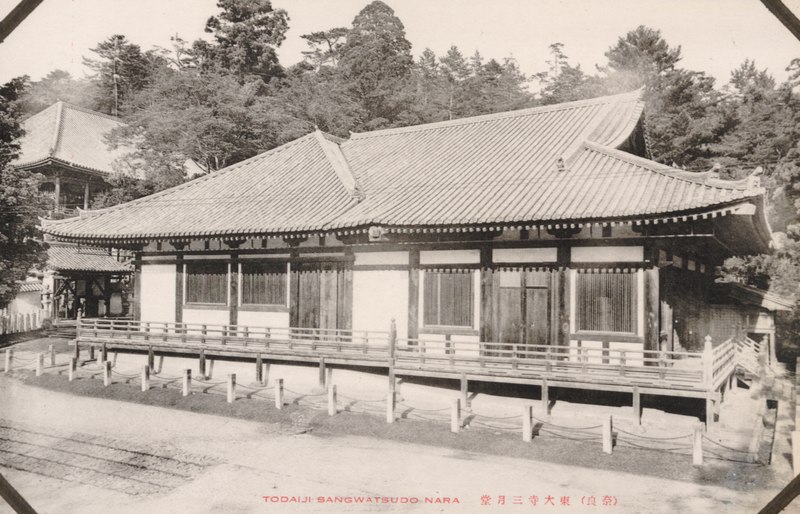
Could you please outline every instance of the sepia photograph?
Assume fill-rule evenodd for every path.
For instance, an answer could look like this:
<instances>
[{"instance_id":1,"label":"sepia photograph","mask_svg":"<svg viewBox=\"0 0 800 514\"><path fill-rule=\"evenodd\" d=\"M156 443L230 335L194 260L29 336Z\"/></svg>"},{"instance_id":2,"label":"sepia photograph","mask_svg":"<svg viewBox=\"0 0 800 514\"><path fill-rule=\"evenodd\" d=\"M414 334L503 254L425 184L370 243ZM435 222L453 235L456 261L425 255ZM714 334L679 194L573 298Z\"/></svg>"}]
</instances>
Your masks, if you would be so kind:
<instances>
[{"instance_id":1,"label":"sepia photograph","mask_svg":"<svg viewBox=\"0 0 800 514\"><path fill-rule=\"evenodd\" d=\"M800 514L800 137L800 0L0 0L0 514L347 513L665 513Z\"/></svg>"}]
</instances>

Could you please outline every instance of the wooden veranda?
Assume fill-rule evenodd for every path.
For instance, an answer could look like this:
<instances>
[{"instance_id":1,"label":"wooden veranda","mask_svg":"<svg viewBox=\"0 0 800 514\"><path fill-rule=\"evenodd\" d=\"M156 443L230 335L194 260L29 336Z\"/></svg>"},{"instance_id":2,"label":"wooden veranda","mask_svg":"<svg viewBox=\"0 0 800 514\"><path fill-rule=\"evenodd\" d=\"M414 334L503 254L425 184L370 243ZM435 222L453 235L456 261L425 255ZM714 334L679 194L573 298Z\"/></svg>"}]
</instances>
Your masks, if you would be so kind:
<instances>
[{"instance_id":1,"label":"wooden veranda","mask_svg":"<svg viewBox=\"0 0 800 514\"><path fill-rule=\"evenodd\" d=\"M206 358L232 358L260 362L315 363L387 370L393 388L395 376L416 376L461 380L464 392L469 381L535 385L542 388L542 398L546 403L549 387L632 393L634 406L639 406L640 394L706 399L706 422L712 422L724 392L731 384L738 366L750 365L758 348L750 341L727 340L715 346L707 336L704 352L638 351L568 346L518 345L490 342L464 342L423 339L398 339L393 328L385 332L300 328L285 328L151 322L103 319L81 319L76 322L76 345L104 350L147 352L151 355L178 355L196 357L204 363Z\"/></svg>"}]
</instances>

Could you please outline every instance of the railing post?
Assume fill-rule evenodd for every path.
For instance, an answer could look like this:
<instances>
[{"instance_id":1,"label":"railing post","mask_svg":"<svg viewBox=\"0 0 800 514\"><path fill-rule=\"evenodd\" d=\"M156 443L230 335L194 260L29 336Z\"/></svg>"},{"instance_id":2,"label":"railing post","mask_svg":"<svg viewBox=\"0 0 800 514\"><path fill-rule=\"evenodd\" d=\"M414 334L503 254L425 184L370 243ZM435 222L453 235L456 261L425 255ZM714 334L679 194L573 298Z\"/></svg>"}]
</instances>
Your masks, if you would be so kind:
<instances>
[{"instance_id":1,"label":"railing post","mask_svg":"<svg viewBox=\"0 0 800 514\"><path fill-rule=\"evenodd\" d=\"M104 362L108 360L107 357L107 344L103 341L101 348L101 361Z\"/></svg>"},{"instance_id":2,"label":"railing post","mask_svg":"<svg viewBox=\"0 0 800 514\"><path fill-rule=\"evenodd\" d=\"M227 387L227 402L232 404L235 400L236 396L235 390L236 392L236 374L232 373L228 374Z\"/></svg>"},{"instance_id":3,"label":"railing post","mask_svg":"<svg viewBox=\"0 0 800 514\"><path fill-rule=\"evenodd\" d=\"M623 349L620 353L619 362L620 360L620 376L625 376L626 357L626 353Z\"/></svg>"},{"instance_id":4,"label":"railing post","mask_svg":"<svg viewBox=\"0 0 800 514\"><path fill-rule=\"evenodd\" d=\"M189 396L191 388L191 369L187 368L183 370L182 385L182 396Z\"/></svg>"},{"instance_id":5,"label":"railing post","mask_svg":"<svg viewBox=\"0 0 800 514\"><path fill-rule=\"evenodd\" d=\"M325 357L320 357L319 361L318 384L320 389L325 389L326 383L325 384L326 372L326 368Z\"/></svg>"},{"instance_id":6,"label":"railing post","mask_svg":"<svg viewBox=\"0 0 800 514\"><path fill-rule=\"evenodd\" d=\"M74 357L77 359L81 358L80 357L80 346L79 339L76 338L75 343L74 341L75 346Z\"/></svg>"},{"instance_id":7,"label":"railing post","mask_svg":"<svg viewBox=\"0 0 800 514\"><path fill-rule=\"evenodd\" d=\"M336 385L330 384L328 387L328 412L329 416L335 416L337 413L337 392Z\"/></svg>"},{"instance_id":8,"label":"railing post","mask_svg":"<svg viewBox=\"0 0 800 514\"><path fill-rule=\"evenodd\" d=\"M263 371L263 366L262 357L259 352L256 356L256 373L255 377L258 384L264 384Z\"/></svg>"},{"instance_id":9,"label":"railing post","mask_svg":"<svg viewBox=\"0 0 800 514\"><path fill-rule=\"evenodd\" d=\"M613 416L609 415L604 418L603 422L602 431L602 438L603 452L607 454L612 454L613 450L612 429L612 417Z\"/></svg>"},{"instance_id":10,"label":"railing post","mask_svg":"<svg viewBox=\"0 0 800 514\"><path fill-rule=\"evenodd\" d=\"M549 387L547 378L543 378L541 388L541 411L545 416L549 416Z\"/></svg>"},{"instance_id":11,"label":"railing post","mask_svg":"<svg viewBox=\"0 0 800 514\"><path fill-rule=\"evenodd\" d=\"M633 420L636 426L640 426L642 413L641 406L641 397L638 385L633 387L633 388L632 396L633 416Z\"/></svg>"},{"instance_id":12,"label":"railing post","mask_svg":"<svg viewBox=\"0 0 800 514\"><path fill-rule=\"evenodd\" d=\"M111 383L111 362L106 359L103 363L103 377L104 387L108 387Z\"/></svg>"},{"instance_id":13,"label":"railing post","mask_svg":"<svg viewBox=\"0 0 800 514\"><path fill-rule=\"evenodd\" d=\"M394 391L390 391L387 395L386 406L386 423L394 423L395 419L395 396Z\"/></svg>"},{"instance_id":14,"label":"railing post","mask_svg":"<svg viewBox=\"0 0 800 514\"><path fill-rule=\"evenodd\" d=\"M451 399L451 419L450 428L451 432L456 433L460 433L461 403L459 398Z\"/></svg>"},{"instance_id":15,"label":"railing post","mask_svg":"<svg viewBox=\"0 0 800 514\"><path fill-rule=\"evenodd\" d=\"M5 367L3 372L8 373L12 370L13 351L11 348L7 348L5 352Z\"/></svg>"},{"instance_id":16,"label":"railing post","mask_svg":"<svg viewBox=\"0 0 800 514\"><path fill-rule=\"evenodd\" d=\"M154 351L152 346L149 346L148 350L147 363L148 366L151 373L155 371L154 358Z\"/></svg>"},{"instance_id":17,"label":"railing post","mask_svg":"<svg viewBox=\"0 0 800 514\"><path fill-rule=\"evenodd\" d=\"M658 363L659 367L659 378L664 381L666 374L666 354L662 349L659 353L659 359Z\"/></svg>"},{"instance_id":18,"label":"railing post","mask_svg":"<svg viewBox=\"0 0 800 514\"><path fill-rule=\"evenodd\" d=\"M397 334L396 323L394 318L391 319L388 341L388 370L389 392L394 399L396 391L395 368L395 357Z\"/></svg>"},{"instance_id":19,"label":"railing post","mask_svg":"<svg viewBox=\"0 0 800 514\"><path fill-rule=\"evenodd\" d=\"M552 369L552 358L550 348L548 347L545 354L545 370L548 374L551 373Z\"/></svg>"},{"instance_id":20,"label":"railing post","mask_svg":"<svg viewBox=\"0 0 800 514\"><path fill-rule=\"evenodd\" d=\"M278 410L283 409L284 399L284 378L277 378L275 381L275 406Z\"/></svg>"},{"instance_id":21,"label":"railing post","mask_svg":"<svg viewBox=\"0 0 800 514\"><path fill-rule=\"evenodd\" d=\"M54 345L50 344L52 345L49 345L48 350L50 355L50 359L51 367L54 367L56 363L56 357Z\"/></svg>"},{"instance_id":22,"label":"railing post","mask_svg":"<svg viewBox=\"0 0 800 514\"><path fill-rule=\"evenodd\" d=\"M206 363L205 350L201 349L199 353L199 374L202 379L204 379L207 377L206 372Z\"/></svg>"},{"instance_id":23,"label":"railing post","mask_svg":"<svg viewBox=\"0 0 800 514\"><path fill-rule=\"evenodd\" d=\"M695 466L702 466L704 458L702 444L703 446L703 427L701 423L697 423L693 429L693 443L692 464Z\"/></svg>"},{"instance_id":24,"label":"railing post","mask_svg":"<svg viewBox=\"0 0 800 514\"><path fill-rule=\"evenodd\" d=\"M77 363L78 359L74 357L72 357L69 364L68 371L68 381L73 381L75 377L77 369Z\"/></svg>"},{"instance_id":25,"label":"railing post","mask_svg":"<svg viewBox=\"0 0 800 514\"><path fill-rule=\"evenodd\" d=\"M37 377L42 375L43 371L44 355L44 353L38 353L36 357L36 369L35 374Z\"/></svg>"},{"instance_id":26,"label":"railing post","mask_svg":"<svg viewBox=\"0 0 800 514\"><path fill-rule=\"evenodd\" d=\"M465 409L469 408L468 380L466 374L467 373L462 373L460 379L460 387L461 397L462 403Z\"/></svg>"},{"instance_id":27,"label":"railing post","mask_svg":"<svg viewBox=\"0 0 800 514\"><path fill-rule=\"evenodd\" d=\"M585 347L581 347L580 350L581 368L581 372L585 374L587 372L588 356L588 349Z\"/></svg>"},{"instance_id":28,"label":"railing post","mask_svg":"<svg viewBox=\"0 0 800 514\"><path fill-rule=\"evenodd\" d=\"M713 385L713 347L711 335L706 335L704 341L704 349L702 357L703 365L704 383L708 391L710 391Z\"/></svg>"},{"instance_id":29,"label":"railing post","mask_svg":"<svg viewBox=\"0 0 800 514\"><path fill-rule=\"evenodd\" d=\"M524 442L531 442L532 438L532 413L533 407L530 405L524 405L523 408L523 417L522 434L522 438Z\"/></svg>"},{"instance_id":30,"label":"railing post","mask_svg":"<svg viewBox=\"0 0 800 514\"><path fill-rule=\"evenodd\" d=\"M141 389L144 393L149 390L150 367L146 364L142 367L141 380Z\"/></svg>"}]
</instances>

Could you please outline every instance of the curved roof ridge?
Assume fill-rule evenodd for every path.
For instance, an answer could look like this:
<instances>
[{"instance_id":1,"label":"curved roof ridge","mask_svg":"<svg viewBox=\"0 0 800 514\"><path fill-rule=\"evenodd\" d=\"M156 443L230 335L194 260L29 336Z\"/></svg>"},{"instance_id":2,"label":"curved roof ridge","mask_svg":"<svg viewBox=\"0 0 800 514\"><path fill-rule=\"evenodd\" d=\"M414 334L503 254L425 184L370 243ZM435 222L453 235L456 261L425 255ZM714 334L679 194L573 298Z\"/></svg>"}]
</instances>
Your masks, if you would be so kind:
<instances>
[{"instance_id":1,"label":"curved roof ridge","mask_svg":"<svg viewBox=\"0 0 800 514\"><path fill-rule=\"evenodd\" d=\"M64 111L63 107L65 102L57 101L56 106L55 125L52 137L52 142L50 146L49 153L50 157L54 157L61 143L63 125Z\"/></svg>"},{"instance_id":2,"label":"curved roof ridge","mask_svg":"<svg viewBox=\"0 0 800 514\"><path fill-rule=\"evenodd\" d=\"M383 129L372 131L351 134L351 140L385 136L404 133L447 128L457 126L474 124L503 119L533 115L537 114L578 108L586 106L607 103L620 103L626 99L637 100L641 97L642 88L634 91L615 95L604 96L570 102L539 106L474 116L410 126Z\"/></svg>"},{"instance_id":3,"label":"curved roof ridge","mask_svg":"<svg viewBox=\"0 0 800 514\"><path fill-rule=\"evenodd\" d=\"M151 201L202 183L214 177L234 171L243 166L257 161L292 147L304 140L314 136L313 132L289 142L219 170L211 172L170 188L131 201L100 209L87 211L83 211L82 218L94 217L109 213L133 205L137 205ZM60 220L43 220L43 226L54 226L67 223L74 220L74 218L65 218Z\"/></svg>"},{"instance_id":4,"label":"curved roof ridge","mask_svg":"<svg viewBox=\"0 0 800 514\"><path fill-rule=\"evenodd\" d=\"M670 166L663 164L616 149L587 140L583 143L588 149L609 155L609 156L620 159L649 170L654 173L662 175L672 179L707 187L713 187L718 189L743 190L738 185L739 180L730 185L708 184L695 181L672 171L676 171L683 172L683 170L676 170ZM747 191L751 191L754 195L763 194L763 188L746 188Z\"/></svg>"}]
</instances>

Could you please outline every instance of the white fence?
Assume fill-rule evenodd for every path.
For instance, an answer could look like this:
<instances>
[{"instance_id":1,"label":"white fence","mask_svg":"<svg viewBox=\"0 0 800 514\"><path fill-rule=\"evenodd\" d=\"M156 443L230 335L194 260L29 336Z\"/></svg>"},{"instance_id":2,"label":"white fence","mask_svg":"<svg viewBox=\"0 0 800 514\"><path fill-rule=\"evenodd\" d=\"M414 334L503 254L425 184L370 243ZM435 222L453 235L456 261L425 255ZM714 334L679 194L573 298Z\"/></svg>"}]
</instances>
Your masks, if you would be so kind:
<instances>
[{"instance_id":1,"label":"white fence","mask_svg":"<svg viewBox=\"0 0 800 514\"><path fill-rule=\"evenodd\" d=\"M32 331L41 328L44 317L44 311L40 310L27 313L8 313L6 309L0 310L0 335L20 333Z\"/></svg>"}]
</instances>

